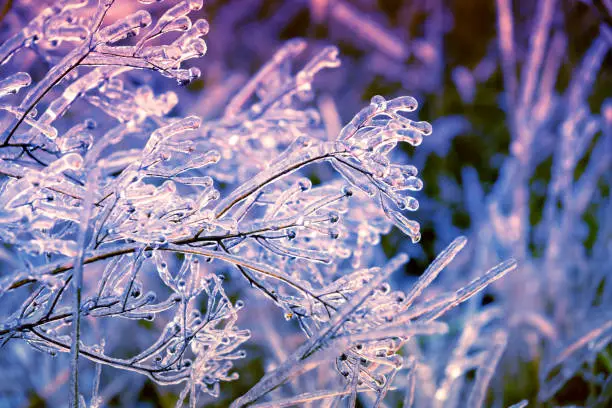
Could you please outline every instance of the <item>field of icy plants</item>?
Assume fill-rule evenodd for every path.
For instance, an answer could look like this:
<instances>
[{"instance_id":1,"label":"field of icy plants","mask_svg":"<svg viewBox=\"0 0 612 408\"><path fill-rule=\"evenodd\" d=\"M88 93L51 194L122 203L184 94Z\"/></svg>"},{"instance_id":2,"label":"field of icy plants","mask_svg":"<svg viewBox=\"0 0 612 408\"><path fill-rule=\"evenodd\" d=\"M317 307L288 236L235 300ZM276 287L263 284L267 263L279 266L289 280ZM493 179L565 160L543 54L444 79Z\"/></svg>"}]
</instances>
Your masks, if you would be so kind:
<instances>
[{"instance_id":1,"label":"field of icy plants","mask_svg":"<svg viewBox=\"0 0 612 408\"><path fill-rule=\"evenodd\" d=\"M440 407L612 407L612 4L608 0L49 0L1 0L0 19L0 407Z\"/></svg>"}]
</instances>

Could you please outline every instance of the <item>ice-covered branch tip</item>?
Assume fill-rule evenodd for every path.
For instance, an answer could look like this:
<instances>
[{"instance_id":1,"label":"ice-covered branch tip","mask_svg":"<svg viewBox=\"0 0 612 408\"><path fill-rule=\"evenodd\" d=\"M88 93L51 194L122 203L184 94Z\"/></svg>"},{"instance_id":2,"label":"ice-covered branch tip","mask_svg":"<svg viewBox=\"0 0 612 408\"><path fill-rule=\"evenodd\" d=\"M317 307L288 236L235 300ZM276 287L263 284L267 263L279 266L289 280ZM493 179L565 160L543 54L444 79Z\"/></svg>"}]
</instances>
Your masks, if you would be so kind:
<instances>
[{"instance_id":1,"label":"ice-covered branch tip","mask_svg":"<svg viewBox=\"0 0 612 408\"><path fill-rule=\"evenodd\" d=\"M220 218L226 216L239 203L273 183L289 175L310 164L324 160L329 161L338 172L348 183L376 200L389 219L415 242L420 241L419 223L405 217L399 210L417 211L419 205L417 199L407 193L421 190L424 184L417 176L419 171L412 165L393 163L392 152L398 143L405 142L417 147L422 141L423 137L431 134L432 128L428 122L410 120L406 115L416 110L418 104L414 98L406 96L387 101L381 96L375 96L368 107L361 110L341 131L335 141L327 142L304 136L298 136L288 148L267 168L241 185L217 204L214 217Z\"/></svg>"},{"instance_id":2,"label":"ice-covered branch tip","mask_svg":"<svg viewBox=\"0 0 612 408\"><path fill-rule=\"evenodd\" d=\"M208 33L208 23L202 19L192 22L188 15L202 8L203 0L184 0L167 9L152 27L139 40L135 45L116 45L121 41L140 35L142 30L151 26L153 20L149 11L141 10L105 26L104 21L114 0L100 1L90 17L78 16L77 10L82 13L91 12L88 1L61 1L55 6L47 9L29 25L0 47L0 61L5 62L22 48L34 47L45 55L45 44L52 44L56 48L63 42L73 43L72 50L48 71L44 78L34 85L16 107L2 107L15 117L2 128L2 139L5 146L14 139L19 128L24 122L54 141L58 134L51 123L63 115L69 105L89 91L101 85L103 81L133 69L144 69L156 71L165 76L173 78L183 85L200 76L199 68L182 68L184 61L203 56L207 49L203 37ZM35 108L53 89L67 81L72 81L72 85L79 84L78 88L68 85L64 93L52 103L37 121ZM26 73L19 73L0 84L0 98L5 87L11 92L30 84ZM93 70L104 75L85 75L80 78L73 74L77 68L83 66L97 67ZM159 39L169 33L181 33L176 39L168 44L158 44Z\"/></svg>"},{"instance_id":3,"label":"ice-covered branch tip","mask_svg":"<svg viewBox=\"0 0 612 408\"><path fill-rule=\"evenodd\" d=\"M430 135L433 129L428 122L409 120L406 115L416 110L418 103L414 98L407 96L397 98L387 101L381 96L374 96L369 106L363 109L341 130L338 140L348 152L336 155L332 163L336 170L350 183L372 197L377 196L383 210L393 223L416 242L420 240L419 226L417 222L410 220L398 211L390 207L389 202L400 210L416 211L419 205L417 199L405 192L422 190L423 182L417 177L418 171L415 166L393 163L391 155L398 143L406 142L414 146L420 145L424 136Z\"/></svg>"}]
</instances>

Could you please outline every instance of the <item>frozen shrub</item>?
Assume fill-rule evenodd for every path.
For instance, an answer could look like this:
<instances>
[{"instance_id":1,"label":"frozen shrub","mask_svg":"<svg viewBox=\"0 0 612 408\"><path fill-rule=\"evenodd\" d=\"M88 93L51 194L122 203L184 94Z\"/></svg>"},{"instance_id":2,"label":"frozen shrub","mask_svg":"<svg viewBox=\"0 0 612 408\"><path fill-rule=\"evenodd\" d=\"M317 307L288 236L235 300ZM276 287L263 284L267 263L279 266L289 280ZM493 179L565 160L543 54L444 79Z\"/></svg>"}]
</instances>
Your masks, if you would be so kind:
<instances>
[{"instance_id":1,"label":"frozen shrub","mask_svg":"<svg viewBox=\"0 0 612 408\"><path fill-rule=\"evenodd\" d=\"M0 12L0 259L0 406L21 406L38 397L50 406L99 407L115 402L135 407L152 386L161 402L170 391L173 404L269 407L310 406L525 407L528 403L557 404L556 395L578 377L591 386L587 406L607 406L611 399L610 234L612 230L609 169L612 162L612 105L609 98L589 99L612 43L612 32L604 21L567 85L563 85L563 58L567 43L558 2L496 1L498 35L477 64L447 64L445 38L450 35L457 6L450 2L290 1L235 0L204 5L201 0L58 0L49 5L20 0ZM504 88L498 97L509 137L508 154L485 158L498 172L494 183L481 182L479 170L462 164L456 174L434 174L425 163L451 156L458 136L476 130L472 109L440 115L425 112L435 125L416 119L417 98L393 94L388 99L367 90L379 80L399 84L429 105L450 86L462 105L473 107L499 72ZM330 42L320 43L316 38L279 41L287 26L305 10L315 28L328 27ZM508 395L503 376L523 376L523 365L539 363L537 395ZM412 282L400 272L414 269L407 256L432 260ZM468 212L469 226L459 228L454 221L458 207ZM422 178L434 180L439 193L424 195ZM403 30L403 21L422 20L424 30ZM512 12L523 8L533 15L526 22ZM245 72L259 66L252 78Z\"/></svg>"},{"instance_id":2,"label":"frozen shrub","mask_svg":"<svg viewBox=\"0 0 612 408\"><path fill-rule=\"evenodd\" d=\"M7 74L0 84L0 96L5 97L0 168L2 183L0 233L8 251L15 254L13 271L2 276L3 316L0 333L3 344L21 342L51 355L71 352L71 405L84 405L83 376L94 379L90 406L104 405L102 367L142 374L158 384L184 384L177 406L188 400L194 407L200 394L220 395L220 383L238 378L232 361L246 357L241 348L252 334L238 327L238 315L248 309L241 300L231 301L224 288L223 273L238 274L283 310L286 319L297 319L306 338L302 346L233 404L239 406L253 402L289 380L307 373L319 364L335 361L337 375L329 377L329 392L347 396L354 406L359 392L369 388L381 403L404 362L397 352L412 336L445 333L446 325L437 318L513 268L514 263L502 264L463 288L430 301L418 303L421 293L465 243L463 238L454 242L409 293L391 290L388 276L408 260L401 254L382 268L366 266L375 258L371 247L394 225L416 242L420 240L419 225L402 213L417 210L418 202L409 193L423 188L415 167L396 160L395 147L402 141L418 147L432 126L407 117L418 105L411 96L386 100L378 95L336 135L327 133L315 108L304 109L312 95L312 80L319 70L339 66L336 48L325 48L294 74L290 69L291 60L307 46L300 39L287 43L228 104L221 118L202 124L199 117L175 118L167 115L180 100L172 91L157 95L147 84L134 83L134 70L151 70L185 85L199 76L198 69L182 67L184 62L205 54L206 20L191 21L190 14L203 6L199 1L183 1L147 12L145 7L111 23L104 20L116 2L108 0L96 4L86 1L60 1L46 9L0 47L0 59L10 68L9 60L34 49L51 67L37 82L26 71ZM320 162L329 162L341 177L328 176L314 187L305 170ZM123 323L126 319L153 323L154 331ZM325 397L307 390L293 398L313 400ZM7 401L20 402L17 391Z\"/></svg>"}]
</instances>

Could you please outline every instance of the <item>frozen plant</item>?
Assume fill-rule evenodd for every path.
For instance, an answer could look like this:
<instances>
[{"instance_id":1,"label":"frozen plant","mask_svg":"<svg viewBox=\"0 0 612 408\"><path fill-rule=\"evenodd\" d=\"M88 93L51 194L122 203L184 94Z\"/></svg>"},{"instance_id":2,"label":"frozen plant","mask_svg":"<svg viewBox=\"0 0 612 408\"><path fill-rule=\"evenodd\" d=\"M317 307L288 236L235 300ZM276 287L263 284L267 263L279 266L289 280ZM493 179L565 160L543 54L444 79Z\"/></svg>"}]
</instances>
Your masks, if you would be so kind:
<instances>
[{"instance_id":1,"label":"frozen plant","mask_svg":"<svg viewBox=\"0 0 612 408\"><path fill-rule=\"evenodd\" d=\"M133 8L133 3L109 0L62 0L45 9L0 46L2 115L0 130L0 233L8 266L0 277L1 310L0 337L4 373L18 376L20 364L33 367L43 361L37 351L57 357L43 374L35 371L24 374L51 403L61 406L70 394L70 406L103 406L113 395L114 384L102 371L134 372L160 385L182 384L176 405L197 405L199 396L220 396L221 383L239 378L233 363L246 357L244 348L255 333L241 327L242 315L265 322L268 317L248 312L266 299L300 327L299 347L291 351L271 350L282 357L255 385L231 405L286 406L297 403L334 404L343 399L353 407L361 397L381 407L390 392L410 405L415 396L414 387L393 380L417 375L422 368L417 353L410 355L415 336L439 336L449 329L443 318L453 309L517 266L511 259L468 281L427 295L425 291L467 242L463 236L453 240L409 290L392 290L389 276L408 262L405 253L386 261L379 245L382 236L395 226L413 242L420 241L419 224L404 214L419 209L414 193L423 187L415 166L407 164L396 147L403 142L416 147L432 132L431 124L412 118L418 102L410 96L387 100L378 95L337 133L331 133L311 104L314 77L320 70L339 66L336 47L325 47L296 72L291 65L307 44L301 40L289 41L227 104L221 116L203 123L199 116L174 117L171 110L182 102L175 92L156 93L141 71L151 71L186 86L200 75L187 61L205 55L208 23L190 16L202 8L202 1L192 0L150 5L148 0L128 15L108 22L107 17L114 9ZM479 369L467 401L471 406L480 406L509 334L499 328L476 337L468 324L457 348L463 354L474 341L486 339L479 360L471 363ZM234 301L226 277L242 277L260 297ZM0 402L15 406L26 401L26 389L0 393ZM39 65L30 61L32 54L49 69L41 74ZM278 336L270 325L258 336ZM83 383L93 384L86 400ZM325 371L316 384L313 370ZM22 66L37 71L32 76Z\"/></svg>"},{"instance_id":2,"label":"frozen plant","mask_svg":"<svg viewBox=\"0 0 612 408\"><path fill-rule=\"evenodd\" d=\"M501 361L495 397L513 386L501 380L529 387L531 403L556 405L565 399L588 406L607 406L611 404L612 290L612 241L610 189L612 185L612 101L609 87L604 84L610 72L612 33L609 23L612 9L609 3L600 2L601 16L570 73L567 53L577 47L567 27L576 24L557 0L543 0L539 2L496 0L497 26L496 51L503 90L495 95L499 100L509 136L508 155L485 158L500 172L489 186L480 170L463 164L457 181L439 177L443 199L427 201L423 207L432 213L432 222L442 245L448 235L466 234L475 245L464 261L475 274L494 256L513 256L521 266L518 272L488 289L492 305L499 315L488 322L509 332L507 351ZM469 370L473 360L459 339L459 346L446 353L448 364L438 364L439 350L449 346L448 341L424 351L430 358L431 370L445 379L438 391L448 404L461 405L459 390L452 390L454 373L463 373L463 369L447 371L458 355ZM464 312L465 330L488 314L477 297ZM456 81L457 88L474 92L477 67L461 81ZM464 209L471 222L468 228L458 228L452 224L458 208ZM445 118L452 126L465 125L476 133L477 125L462 118ZM533 7L526 20L517 10ZM448 154L449 144L433 153ZM489 51L479 66L490 60ZM521 378L533 369L530 379Z\"/></svg>"}]
</instances>

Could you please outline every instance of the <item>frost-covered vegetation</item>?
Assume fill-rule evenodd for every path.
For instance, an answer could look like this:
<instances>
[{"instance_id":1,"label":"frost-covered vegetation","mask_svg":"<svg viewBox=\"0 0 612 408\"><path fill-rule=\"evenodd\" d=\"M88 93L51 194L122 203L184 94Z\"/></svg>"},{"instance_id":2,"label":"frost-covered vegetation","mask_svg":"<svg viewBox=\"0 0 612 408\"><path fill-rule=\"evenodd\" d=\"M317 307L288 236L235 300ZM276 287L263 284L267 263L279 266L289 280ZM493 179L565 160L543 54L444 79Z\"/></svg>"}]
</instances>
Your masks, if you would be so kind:
<instances>
[{"instance_id":1,"label":"frost-covered vegetation","mask_svg":"<svg viewBox=\"0 0 612 408\"><path fill-rule=\"evenodd\" d=\"M611 4L572 0L444 2L308 1L97 0L11 1L0 10L0 363L0 406L102 407L107 406L355 407L610 406L612 399L612 54ZM471 30L494 28L473 42L469 53L458 40L472 11ZM580 16L584 31L578 34L571 28Z\"/></svg>"}]
</instances>

